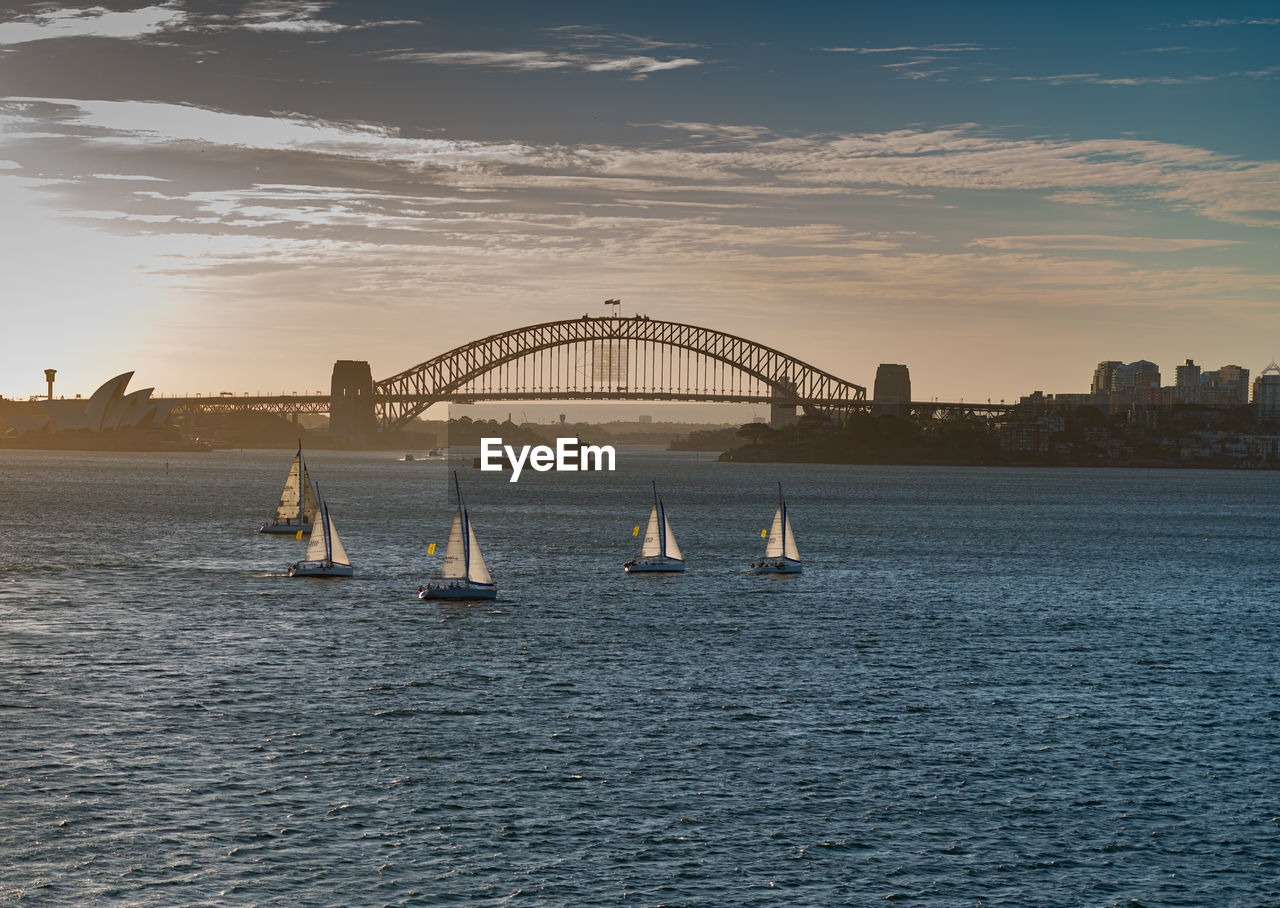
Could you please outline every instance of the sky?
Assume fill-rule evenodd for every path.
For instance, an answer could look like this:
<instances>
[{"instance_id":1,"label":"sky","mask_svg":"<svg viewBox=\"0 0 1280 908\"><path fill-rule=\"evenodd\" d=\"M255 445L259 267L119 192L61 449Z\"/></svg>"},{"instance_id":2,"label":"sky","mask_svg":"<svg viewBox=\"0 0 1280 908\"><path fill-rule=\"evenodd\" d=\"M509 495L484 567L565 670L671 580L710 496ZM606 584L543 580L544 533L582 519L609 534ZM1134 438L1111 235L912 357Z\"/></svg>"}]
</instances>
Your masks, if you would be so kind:
<instances>
[{"instance_id":1,"label":"sky","mask_svg":"<svg viewBox=\"0 0 1280 908\"><path fill-rule=\"evenodd\" d=\"M0 2L0 395L23 396L44 391L43 369L58 368L58 393L88 393L120 371L160 393L326 391L335 359L368 359L378 380L493 332L605 310L606 297L632 312L738 333L870 388L879 362L908 364L916 399L1011 400L1034 391L1085 392L1098 360L1157 361L1168 385L1182 360L1262 370L1280 351L1280 3L696 3L274 2Z\"/></svg>"}]
</instances>

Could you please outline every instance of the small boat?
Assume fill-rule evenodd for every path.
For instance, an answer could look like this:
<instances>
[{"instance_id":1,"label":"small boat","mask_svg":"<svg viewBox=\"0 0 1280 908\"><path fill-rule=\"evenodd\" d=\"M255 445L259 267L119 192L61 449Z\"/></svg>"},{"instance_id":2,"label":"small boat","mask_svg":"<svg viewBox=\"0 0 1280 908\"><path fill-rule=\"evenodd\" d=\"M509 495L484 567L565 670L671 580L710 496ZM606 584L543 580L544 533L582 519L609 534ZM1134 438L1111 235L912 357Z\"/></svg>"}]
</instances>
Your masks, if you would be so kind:
<instances>
[{"instance_id":1,"label":"small boat","mask_svg":"<svg viewBox=\"0 0 1280 908\"><path fill-rule=\"evenodd\" d=\"M786 503L779 483L779 504L774 516L771 528L768 532L765 557L760 561L750 565L752 572L758 574L792 574L801 572L802 567Z\"/></svg>"},{"instance_id":2,"label":"small boat","mask_svg":"<svg viewBox=\"0 0 1280 908\"><path fill-rule=\"evenodd\" d=\"M317 514L317 496L301 453L301 442L288 474L274 518L262 525L257 532L269 534L285 534L310 533Z\"/></svg>"},{"instance_id":3,"label":"small boat","mask_svg":"<svg viewBox=\"0 0 1280 908\"><path fill-rule=\"evenodd\" d=\"M427 454L427 458L442 458L445 456L442 451L438 448L431 448Z\"/></svg>"},{"instance_id":4,"label":"small boat","mask_svg":"<svg viewBox=\"0 0 1280 908\"><path fill-rule=\"evenodd\" d=\"M416 460L415 456L411 453L407 453L399 459L402 462L412 462Z\"/></svg>"},{"instance_id":5,"label":"small boat","mask_svg":"<svg viewBox=\"0 0 1280 908\"><path fill-rule=\"evenodd\" d=\"M656 493L656 482L653 482L654 504L649 519L640 557L623 565L625 572L684 572L685 565L680 548L671 529L663 503Z\"/></svg>"},{"instance_id":6,"label":"small boat","mask_svg":"<svg viewBox=\"0 0 1280 908\"><path fill-rule=\"evenodd\" d=\"M490 600L496 598L496 586L487 567L462 497L456 470L453 474L458 505L451 527L441 573L441 582L418 587L418 599L453 600Z\"/></svg>"},{"instance_id":7,"label":"small boat","mask_svg":"<svg viewBox=\"0 0 1280 908\"><path fill-rule=\"evenodd\" d=\"M321 532L312 532L304 560L290 566L288 573L291 577L303 576L324 577L351 577L354 572L348 555L338 535L328 508L327 503L321 502L319 520Z\"/></svg>"}]
</instances>

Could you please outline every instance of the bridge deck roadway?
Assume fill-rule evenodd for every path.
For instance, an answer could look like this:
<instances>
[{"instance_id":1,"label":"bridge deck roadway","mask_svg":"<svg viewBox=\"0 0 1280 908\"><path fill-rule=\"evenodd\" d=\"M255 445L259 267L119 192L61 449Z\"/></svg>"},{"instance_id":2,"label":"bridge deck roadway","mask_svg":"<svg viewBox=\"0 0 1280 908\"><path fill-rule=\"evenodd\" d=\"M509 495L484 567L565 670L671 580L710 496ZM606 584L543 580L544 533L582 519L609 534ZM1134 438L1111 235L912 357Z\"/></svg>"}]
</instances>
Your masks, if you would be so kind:
<instances>
[{"instance_id":1,"label":"bridge deck roadway","mask_svg":"<svg viewBox=\"0 0 1280 908\"><path fill-rule=\"evenodd\" d=\"M845 409L869 409L876 405L875 401L820 400L797 402L794 398L720 393L697 393L680 391L637 394L623 390L614 392L561 391L546 395L527 392L497 392L451 396L439 401L458 404L507 401L635 401L778 404L785 405L805 404L811 406ZM206 412L224 412L329 413L331 397L326 395L241 396L164 397L159 399L174 402L176 411L195 410ZM1013 411L1015 404L913 401L907 408L917 412L953 412L958 411L997 415ZM425 402L421 395L374 395L375 403Z\"/></svg>"}]
</instances>

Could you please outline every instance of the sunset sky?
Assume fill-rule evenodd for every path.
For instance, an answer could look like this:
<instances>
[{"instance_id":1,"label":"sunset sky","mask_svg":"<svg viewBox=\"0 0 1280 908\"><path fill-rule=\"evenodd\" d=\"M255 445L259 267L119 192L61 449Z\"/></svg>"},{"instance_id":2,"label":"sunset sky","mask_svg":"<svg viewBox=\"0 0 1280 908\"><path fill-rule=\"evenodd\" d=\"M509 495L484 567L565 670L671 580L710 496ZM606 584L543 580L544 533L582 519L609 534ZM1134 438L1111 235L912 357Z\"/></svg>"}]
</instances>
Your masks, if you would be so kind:
<instances>
[{"instance_id":1,"label":"sunset sky","mask_svg":"<svg viewBox=\"0 0 1280 908\"><path fill-rule=\"evenodd\" d=\"M15 3L0 2L0 338L0 395L42 392L44 367L57 367L60 393L88 393L113 374L136 369L133 385L171 392L326 390L334 359L367 359L379 379L494 331L603 310L606 296L633 312L740 333L869 387L879 362L908 363L917 399L1012 399L1035 390L1084 392L1098 360L1155 360L1171 385L1174 366L1189 357L1209 368L1232 362L1260 372L1280 350L1280 3L1067 4L646 2L642 3L320 2Z\"/></svg>"}]
</instances>

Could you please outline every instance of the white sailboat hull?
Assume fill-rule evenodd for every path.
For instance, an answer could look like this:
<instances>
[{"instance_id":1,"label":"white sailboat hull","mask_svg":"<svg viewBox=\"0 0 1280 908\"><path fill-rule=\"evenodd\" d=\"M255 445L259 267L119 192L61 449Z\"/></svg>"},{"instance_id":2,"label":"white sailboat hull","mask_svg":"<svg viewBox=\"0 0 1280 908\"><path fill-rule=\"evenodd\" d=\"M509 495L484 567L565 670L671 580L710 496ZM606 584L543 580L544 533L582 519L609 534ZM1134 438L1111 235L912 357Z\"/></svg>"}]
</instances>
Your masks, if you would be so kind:
<instances>
[{"instance_id":1,"label":"white sailboat hull","mask_svg":"<svg viewBox=\"0 0 1280 908\"><path fill-rule=\"evenodd\" d=\"M291 566L287 574L291 577L351 577L354 573L353 566L321 561L302 561Z\"/></svg>"},{"instance_id":2,"label":"white sailboat hull","mask_svg":"<svg viewBox=\"0 0 1280 908\"><path fill-rule=\"evenodd\" d=\"M258 530L259 533L270 534L295 535L300 531L308 535L312 529L312 524L295 522L282 521L277 523L273 522L264 523Z\"/></svg>"},{"instance_id":3,"label":"white sailboat hull","mask_svg":"<svg viewBox=\"0 0 1280 908\"><path fill-rule=\"evenodd\" d=\"M460 581L452 584L432 584L419 591L418 598L424 600L491 600L496 599L496 586L480 586Z\"/></svg>"},{"instance_id":4,"label":"white sailboat hull","mask_svg":"<svg viewBox=\"0 0 1280 908\"><path fill-rule=\"evenodd\" d=\"M624 564L624 572L630 573L647 572L685 572L685 565L683 561L664 558L660 556L652 558L642 558Z\"/></svg>"}]
</instances>

